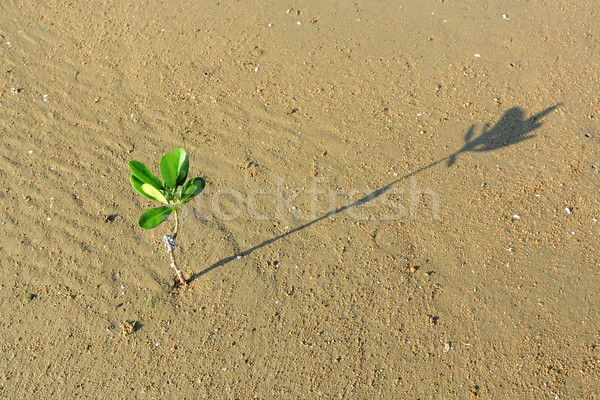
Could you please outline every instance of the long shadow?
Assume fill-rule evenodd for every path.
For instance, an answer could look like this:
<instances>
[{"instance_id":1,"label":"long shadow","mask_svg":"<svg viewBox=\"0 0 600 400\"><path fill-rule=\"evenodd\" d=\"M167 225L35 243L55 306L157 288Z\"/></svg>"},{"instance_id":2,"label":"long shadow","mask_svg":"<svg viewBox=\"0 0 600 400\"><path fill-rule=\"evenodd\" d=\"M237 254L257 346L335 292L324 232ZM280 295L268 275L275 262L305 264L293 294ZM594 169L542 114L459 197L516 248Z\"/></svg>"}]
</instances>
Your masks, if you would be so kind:
<instances>
[{"instance_id":1,"label":"long shadow","mask_svg":"<svg viewBox=\"0 0 600 400\"><path fill-rule=\"evenodd\" d=\"M560 103L542 111L530 118L524 119L525 114L522 109L515 107L507 110L496 125L489 129L490 124L486 123L480 136L473 138L475 123L468 129L464 138L465 143L461 149L452 154L409 173L397 179L354 202L338 208L280 235L276 236L240 253L222 259L200 272L194 274L188 281L189 283L209 272L238 258L246 256L257 250L311 226L327 218L351 208L366 204L387 192L392 186L440 163L447 161L447 166L454 165L459 154L469 152L486 152L500 149L536 137L531 133L541 125L540 119L560 106Z\"/></svg>"}]
</instances>

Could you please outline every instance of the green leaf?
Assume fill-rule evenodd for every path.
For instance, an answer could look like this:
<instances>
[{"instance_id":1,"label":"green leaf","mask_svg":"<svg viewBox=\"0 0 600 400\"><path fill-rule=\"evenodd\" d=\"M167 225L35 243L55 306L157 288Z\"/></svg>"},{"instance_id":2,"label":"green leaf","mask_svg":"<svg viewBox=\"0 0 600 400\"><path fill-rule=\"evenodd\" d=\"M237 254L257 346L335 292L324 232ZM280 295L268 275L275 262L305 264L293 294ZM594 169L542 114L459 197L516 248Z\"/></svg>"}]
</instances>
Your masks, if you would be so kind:
<instances>
[{"instance_id":1,"label":"green leaf","mask_svg":"<svg viewBox=\"0 0 600 400\"><path fill-rule=\"evenodd\" d=\"M183 148L177 148L171 153L165 153L161 159L160 166L161 175L165 183L169 188L174 189L184 184L188 174L189 162L188 156Z\"/></svg>"},{"instance_id":2,"label":"green leaf","mask_svg":"<svg viewBox=\"0 0 600 400\"><path fill-rule=\"evenodd\" d=\"M177 185L178 172L178 168L179 162L173 153L166 152L162 157L160 161L160 172L163 180L166 186L172 189L175 189Z\"/></svg>"},{"instance_id":3,"label":"green leaf","mask_svg":"<svg viewBox=\"0 0 600 400\"><path fill-rule=\"evenodd\" d=\"M163 206L155 208L146 211L142 213L138 220L138 224L141 228L146 229L151 229L159 225L165 218L168 215L172 212L172 208Z\"/></svg>"},{"instance_id":4,"label":"green leaf","mask_svg":"<svg viewBox=\"0 0 600 400\"><path fill-rule=\"evenodd\" d=\"M189 165L189 160L187 154L183 148L178 148L173 151L172 155L174 161L177 161L177 172L176 187L184 184L187 178L188 171Z\"/></svg>"},{"instance_id":5,"label":"green leaf","mask_svg":"<svg viewBox=\"0 0 600 400\"><path fill-rule=\"evenodd\" d=\"M131 170L134 176L139 180L145 183L147 183L153 186L157 189L163 189L164 185L144 164L138 161L130 161L129 164Z\"/></svg>"},{"instance_id":6,"label":"green leaf","mask_svg":"<svg viewBox=\"0 0 600 400\"><path fill-rule=\"evenodd\" d=\"M181 200L183 204L189 201L198 194L202 192L205 187L205 179L198 177L189 181L183 186L181 196Z\"/></svg>"},{"instance_id":7,"label":"green leaf","mask_svg":"<svg viewBox=\"0 0 600 400\"><path fill-rule=\"evenodd\" d=\"M152 185L144 182L139 179L133 174L130 177L130 181L134 189L145 197L153 200L162 202L166 204L169 204L168 200L165 197L160 190L159 190Z\"/></svg>"}]
</instances>

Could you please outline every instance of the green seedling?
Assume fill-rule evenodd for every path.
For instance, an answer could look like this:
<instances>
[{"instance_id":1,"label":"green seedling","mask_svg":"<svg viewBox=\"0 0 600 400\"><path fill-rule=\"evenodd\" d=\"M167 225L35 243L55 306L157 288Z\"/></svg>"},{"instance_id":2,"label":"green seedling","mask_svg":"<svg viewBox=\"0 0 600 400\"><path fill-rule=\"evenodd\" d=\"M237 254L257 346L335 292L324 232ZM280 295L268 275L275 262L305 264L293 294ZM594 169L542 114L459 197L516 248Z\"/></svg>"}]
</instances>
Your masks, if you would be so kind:
<instances>
[{"instance_id":1,"label":"green seedling","mask_svg":"<svg viewBox=\"0 0 600 400\"><path fill-rule=\"evenodd\" d=\"M131 161L129 165L132 171L130 181L134 189L146 198L166 204L143 212L138 219L138 225L143 229L151 229L163 222L168 215L173 214L175 222L174 235L164 235L163 240L171 259L171 265L175 270L181 286L185 286L186 282L181 271L175 263L174 252L179 223L178 210L181 206L203 191L205 184L205 179L197 177L186 182L189 165L189 160L184 148L177 148L171 153L164 154L160 161L160 174L163 180L162 182L142 163L138 161Z\"/></svg>"}]
</instances>

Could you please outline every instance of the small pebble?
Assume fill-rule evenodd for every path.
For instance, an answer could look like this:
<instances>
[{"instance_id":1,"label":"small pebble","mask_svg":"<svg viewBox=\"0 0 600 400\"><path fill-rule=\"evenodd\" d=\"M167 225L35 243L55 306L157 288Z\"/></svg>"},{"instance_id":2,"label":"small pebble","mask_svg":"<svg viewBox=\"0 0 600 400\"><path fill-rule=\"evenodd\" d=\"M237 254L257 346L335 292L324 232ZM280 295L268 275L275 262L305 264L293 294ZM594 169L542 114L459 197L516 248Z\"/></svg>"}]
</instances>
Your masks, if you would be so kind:
<instances>
[{"instance_id":1,"label":"small pebble","mask_svg":"<svg viewBox=\"0 0 600 400\"><path fill-rule=\"evenodd\" d=\"M565 211L567 214L571 214L571 212L572 212L570 208L567 207L566 206Z\"/></svg>"}]
</instances>

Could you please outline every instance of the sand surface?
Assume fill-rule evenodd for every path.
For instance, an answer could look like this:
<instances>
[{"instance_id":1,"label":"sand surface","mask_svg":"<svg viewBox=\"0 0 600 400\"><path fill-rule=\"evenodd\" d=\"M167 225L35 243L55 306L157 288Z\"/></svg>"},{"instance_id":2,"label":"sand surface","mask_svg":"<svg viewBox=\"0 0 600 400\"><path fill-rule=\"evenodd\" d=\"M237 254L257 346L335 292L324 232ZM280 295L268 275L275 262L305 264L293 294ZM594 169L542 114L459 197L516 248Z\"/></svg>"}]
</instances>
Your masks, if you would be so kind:
<instances>
[{"instance_id":1,"label":"sand surface","mask_svg":"<svg viewBox=\"0 0 600 400\"><path fill-rule=\"evenodd\" d=\"M112 0L83 2L7 0L0 2L0 266L0 398L109 399L591 399L600 397L600 271L599 267L600 187L600 20L597 0L445 0L271 1ZM190 284L178 289L161 236L173 230L172 219L147 232L136 226L140 212L157 205L137 194L129 184L129 160L143 161L157 174L161 154L183 146L190 156L190 175L206 178L207 190L183 208L176 256Z\"/></svg>"}]
</instances>

